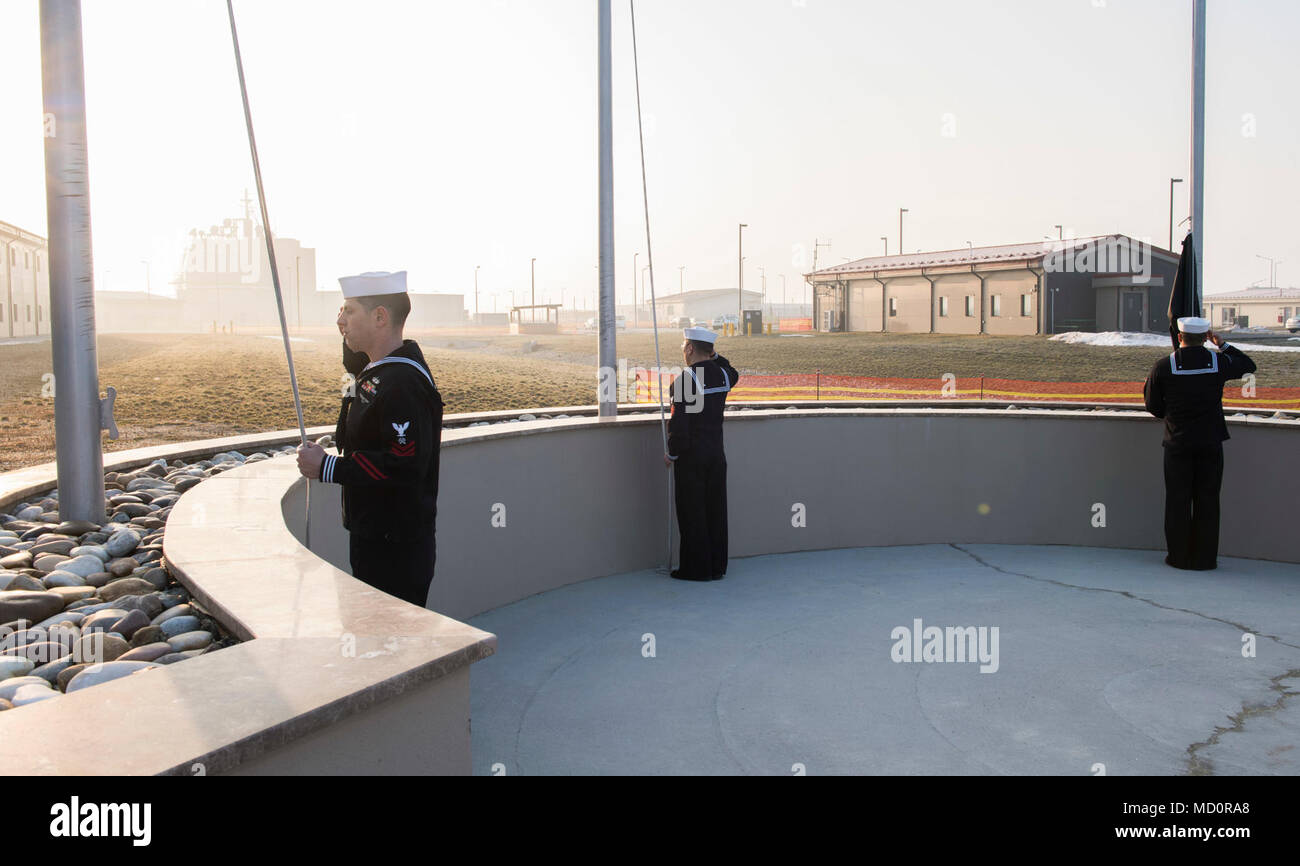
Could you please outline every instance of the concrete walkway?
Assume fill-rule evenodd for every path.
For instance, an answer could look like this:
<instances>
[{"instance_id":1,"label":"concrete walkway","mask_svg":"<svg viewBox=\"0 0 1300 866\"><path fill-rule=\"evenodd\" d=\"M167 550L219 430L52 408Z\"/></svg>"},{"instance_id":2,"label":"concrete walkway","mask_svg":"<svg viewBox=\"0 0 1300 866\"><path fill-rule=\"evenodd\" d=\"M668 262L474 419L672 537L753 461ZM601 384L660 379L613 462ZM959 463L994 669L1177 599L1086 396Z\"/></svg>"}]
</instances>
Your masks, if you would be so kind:
<instances>
[{"instance_id":1,"label":"concrete walkway","mask_svg":"<svg viewBox=\"0 0 1300 866\"><path fill-rule=\"evenodd\" d=\"M827 551L733 560L725 581L681 583L649 570L579 583L491 611L469 622L500 637L497 654L475 665L472 674L473 758L475 774L778 774L1021 774L1107 775L1297 774L1300 765L1300 565L1221 557L1217 572L1180 572L1164 566L1162 552L1088 548L960 544ZM927 627L984 627L989 659L997 627L996 666L976 662L893 661L913 641L890 636L918 619ZM1242 655L1246 633L1254 634L1254 657Z\"/></svg>"}]
</instances>

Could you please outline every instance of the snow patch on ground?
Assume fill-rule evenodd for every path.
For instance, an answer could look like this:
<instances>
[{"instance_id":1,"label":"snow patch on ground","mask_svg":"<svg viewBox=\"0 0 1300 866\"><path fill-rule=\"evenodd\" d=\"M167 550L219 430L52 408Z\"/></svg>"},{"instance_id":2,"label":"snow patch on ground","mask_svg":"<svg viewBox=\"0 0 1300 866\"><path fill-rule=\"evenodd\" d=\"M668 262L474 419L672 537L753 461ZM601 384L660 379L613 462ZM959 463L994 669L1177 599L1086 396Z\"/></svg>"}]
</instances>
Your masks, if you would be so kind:
<instances>
[{"instance_id":1,"label":"snow patch on ground","mask_svg":"<svg viewBox=\"0 0 1300 866\"><path fill-rule=\"evenodd\" d=\"M1171 348L1171 341L1167 335L1129 332L1104 332L1100 333L1080 332L1069 332L1050 336L1051 340L1074 344L1081 344L1097 346L1145 346ZM1252 343L1237 344L1247 354L1263 351L1300 352L1300 346L1259 345ZM1300 341L1300 338L1293 338L1289 340Z\"/></svg>"}]
</instances>

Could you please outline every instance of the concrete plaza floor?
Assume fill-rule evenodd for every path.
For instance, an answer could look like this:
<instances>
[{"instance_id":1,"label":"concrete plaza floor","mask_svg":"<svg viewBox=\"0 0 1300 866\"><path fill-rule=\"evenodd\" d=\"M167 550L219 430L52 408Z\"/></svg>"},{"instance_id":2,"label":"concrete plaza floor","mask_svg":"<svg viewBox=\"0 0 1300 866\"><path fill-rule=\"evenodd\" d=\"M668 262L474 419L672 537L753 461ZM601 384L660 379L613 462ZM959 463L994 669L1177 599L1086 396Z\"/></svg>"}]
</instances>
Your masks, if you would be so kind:
<instances>
[{"instance_id":1,"label":"concrete plaza floor","mask_svg":"<svg viewBox=\"0 0 1300 866\"><path fill-rule=\"evenodd\" d=\"M691 584L650 570L586 581L523 600L469 620L500 637L497 654L474 665L471 676L474 773L478 774L1058 774L1062 775L1297 774L1300 762L1300 565L1221 557L1216 572L1182 572L1164 565L1162 552L1095 548L961 544L822 551L732 560L725 580ZM985 627L987 658L993 658L992 628L997 627L996 665L976 661L894 661L917 644L894 629L913 629L917 618L926 627Z\"/></svg>"}]
</instances>

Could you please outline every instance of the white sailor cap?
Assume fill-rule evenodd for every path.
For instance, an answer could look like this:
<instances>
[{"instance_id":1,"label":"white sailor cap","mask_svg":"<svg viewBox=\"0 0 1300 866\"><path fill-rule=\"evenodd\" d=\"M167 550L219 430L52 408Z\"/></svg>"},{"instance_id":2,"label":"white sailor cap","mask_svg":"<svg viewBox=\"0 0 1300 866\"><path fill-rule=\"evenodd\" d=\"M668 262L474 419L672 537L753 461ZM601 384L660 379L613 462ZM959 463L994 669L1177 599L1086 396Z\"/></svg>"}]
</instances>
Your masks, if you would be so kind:
<instances>
[{"instance_id":1,"label":"white sailor cap","mask_svg":"<svg viewBox=\"0 0 1300 866\"><path fill-rule=\"evenodd\" d=\"M1210 328L1211 324L1209 320L1201 317L1182 317L1177 320L1178 328L1180 332L1190 334L1202 334L1207 333Z\"/></svg>"},{"instance_id":2,"label":"white sailor cap","mask_svg":"<svg viewBox=\"0 0 1300 866\"><path fill-rule=\"evenodd\" d=\"M400 272L369 272L358 275L338 278L345 299L407 293L407 271Z\"/></svg>"},{"instance_id":3,"label":"white sailor cap","mask_svg":"<svg viewBox=\"0 0 1300 866\"><path fill-rule=\"evenodd\" d=\"M684 330L684 335L687 340L699 341L707 343L711 345L715 343L718 338L717 334L705 328L699 327L692 327Z\"/></svg>"}]
</instances>

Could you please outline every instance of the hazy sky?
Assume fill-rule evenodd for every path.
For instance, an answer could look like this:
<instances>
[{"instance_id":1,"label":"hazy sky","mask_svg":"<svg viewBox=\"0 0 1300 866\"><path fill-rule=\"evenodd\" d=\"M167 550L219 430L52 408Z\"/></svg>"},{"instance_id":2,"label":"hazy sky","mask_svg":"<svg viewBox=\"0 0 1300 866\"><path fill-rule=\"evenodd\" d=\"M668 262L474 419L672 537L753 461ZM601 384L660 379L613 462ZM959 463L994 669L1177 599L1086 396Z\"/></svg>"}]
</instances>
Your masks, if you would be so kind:
<instances>
[{"instance_id":1,"label":"hazy sky","mask_svg":"<svg viewBox=\"0 0 1300 866\"><path fill-rule=\"evenodd\" d=\"M898 208L905 207L904 248L930 250L1039 240L1058 224L1079 236L1116 232L1167 243L1170 176L1189 178L1191 0L643 0L637 6L657 281L660 294L676 291L684 264L686 289L735 287L737 222L746 222L746 288L758 288L760 265L777 300L786 274L790 299L800 296L814 238L833 240L820 261L828 265L898 247ZM407 269L416 290L472 293L474 265L481 265L482 310L491 310L490 292L527 291L530 257L537 256L538 301L593 295L597 279L596 1L592 0L349 0L235 0L273 229L317 248L318 282L337 289L336 276L368 270ZM98 288L143 289L147 260L155 288L174 277L188 231L237 215L253 182L223 0L84 0L84 18L94 249ZM1300 198L1300 124L1296 111L1300 3L1288 0L1209 0L1205 263L1208 292L1235 290L1269 276L1259 253L1277 258L1280 284L1300 285L1300 243L1291 209ZM5 0L0 6L0 162L3 172L0 219L46 234L37 0ZM634 251L646 265L628 6L616 0L614 19L617 284L621 303L630 300ZM1176 187L1175 220L1188 215L1186 182Z\"/></svg>"}]
</instances>

